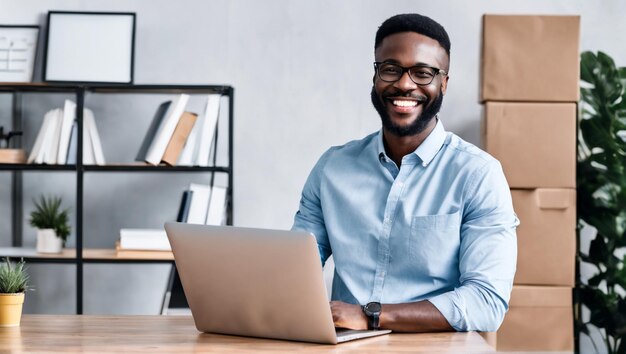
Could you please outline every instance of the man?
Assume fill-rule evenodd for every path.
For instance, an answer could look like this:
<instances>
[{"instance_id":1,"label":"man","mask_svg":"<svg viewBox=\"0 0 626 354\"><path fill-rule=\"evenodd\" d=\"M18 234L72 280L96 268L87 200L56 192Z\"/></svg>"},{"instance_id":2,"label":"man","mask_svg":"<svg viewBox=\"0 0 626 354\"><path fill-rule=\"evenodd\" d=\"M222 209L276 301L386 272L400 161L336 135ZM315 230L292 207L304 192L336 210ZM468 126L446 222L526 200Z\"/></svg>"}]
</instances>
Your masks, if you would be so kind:
<instances>
[{"instance_id":1,"label":"man","mask_svg":"<svg viewBox=\"0 0 626 354\"><path fill-rule=\"evenodd\" d=\"M430 18L415 14L393 16L383 23L376 33L372 102L382 119L382 130L363 139L332 148L325 152L312 171L304 187L293 229L309 231L316 236L323 264L332 253L335 263L331 308L336 326L355 329L382 328L400 332L494 330L499 327L507 310L516 264L516 242L515 231L518 221L513 211L510 192L500 165L493 157L445 130L437 115L448 85L450 41L444 28Z\"/></svg>"}]
</instances>

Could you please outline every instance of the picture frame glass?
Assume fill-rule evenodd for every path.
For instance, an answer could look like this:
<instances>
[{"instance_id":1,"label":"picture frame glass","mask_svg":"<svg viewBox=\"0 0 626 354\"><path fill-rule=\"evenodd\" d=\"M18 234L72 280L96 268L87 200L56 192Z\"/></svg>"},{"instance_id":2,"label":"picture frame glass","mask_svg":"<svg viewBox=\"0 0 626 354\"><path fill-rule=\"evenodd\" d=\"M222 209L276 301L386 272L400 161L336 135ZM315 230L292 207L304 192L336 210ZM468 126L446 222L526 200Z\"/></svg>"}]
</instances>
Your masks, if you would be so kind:
<instances>
[{"instance_id":1,"label":"picture frame glass","mask_svg":"<svg viewBox=\"0 0 626 354\"><path fill-rule=\"evenodd\" d=\"M0 25L0 82L31 82L33 78L39 32L39 26L6 26Z\"/></svg>"},{"instance_id":2,"label":"picture frame glass","mask_svg":"<svg viewBox=\"0 0 626 354\"><path fill-rule=\"evenodd\" d=\"M133 83L134 37L135 15L127 13L84 13L50 12L48 19L48 36L44 74L44 81L85 82L118 83Z\"/></svg>"}]
</instances>

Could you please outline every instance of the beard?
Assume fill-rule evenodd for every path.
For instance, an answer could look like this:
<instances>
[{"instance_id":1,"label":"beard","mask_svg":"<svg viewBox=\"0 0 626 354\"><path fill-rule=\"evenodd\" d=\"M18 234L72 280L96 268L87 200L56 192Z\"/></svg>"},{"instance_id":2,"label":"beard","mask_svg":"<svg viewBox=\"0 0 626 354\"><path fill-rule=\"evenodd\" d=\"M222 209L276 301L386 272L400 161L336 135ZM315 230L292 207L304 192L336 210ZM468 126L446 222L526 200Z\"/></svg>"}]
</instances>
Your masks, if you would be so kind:
<instances>
[{"instance_id":1,"label":"beard","mask_svg":"<svg viewBox=\"0 0 626 354\"><path fill-rule=\"evenodd\" d=\"M383 127L392 134L401 137L416 135L424 131L428 125L437 114L441 107L443 99L443 94L441 88L438 96L428 105L428 100L420 104L426 105L423 111L415 120L415 121L406 126L401 126L396 124L391 120L384 104L376 93L373 86L371 93L371 100L374 107L379 114L380 115Z\"/></svg>"}]
</instances>

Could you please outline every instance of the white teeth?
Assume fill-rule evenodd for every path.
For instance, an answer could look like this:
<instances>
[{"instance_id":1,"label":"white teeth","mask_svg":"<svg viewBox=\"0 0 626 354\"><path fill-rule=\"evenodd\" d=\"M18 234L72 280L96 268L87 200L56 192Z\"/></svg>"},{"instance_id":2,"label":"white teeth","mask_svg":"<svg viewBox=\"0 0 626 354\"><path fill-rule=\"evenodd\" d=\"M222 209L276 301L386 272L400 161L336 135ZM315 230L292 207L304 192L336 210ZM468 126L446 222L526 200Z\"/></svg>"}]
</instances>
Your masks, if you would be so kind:
<instances>
[{"instance_id":1,"label":"white teeth","mask_svg":"<svg viewBox=\"0 0 626 354\"><path fill-rule=\"evenodd\" d=\"M393 100L392 103L397 106L404 107L411 107L416 106L418 102L417 101L409 100Z\"/></svg>"}]
</instances>

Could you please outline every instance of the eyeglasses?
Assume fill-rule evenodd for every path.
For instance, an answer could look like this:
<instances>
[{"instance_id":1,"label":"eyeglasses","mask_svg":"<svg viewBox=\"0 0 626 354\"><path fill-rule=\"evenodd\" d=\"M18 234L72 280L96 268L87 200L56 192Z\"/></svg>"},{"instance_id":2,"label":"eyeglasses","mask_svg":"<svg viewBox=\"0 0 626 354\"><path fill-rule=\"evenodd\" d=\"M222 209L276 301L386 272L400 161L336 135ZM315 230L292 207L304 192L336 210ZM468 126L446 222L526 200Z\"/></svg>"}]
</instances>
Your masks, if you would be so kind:
<instances>
[{"instance_id":1,"label":"eyeglasses","mask_svg":"<svg viewBox=\"0 0 626 354\"><path fill-rule=\"evenodd\" d=\"M410 67L404 67L396 64L385 62L374 62L374 66L379 78L383 81L388 82L395 82L401 79L404 73L408 72L411 80L418 85L423 86L431 84L435 77L439 74L446 76L447 72L441 69L425 65L418 65Z\"/></svg>"}]
</instances>

